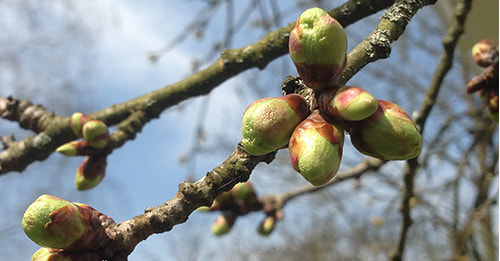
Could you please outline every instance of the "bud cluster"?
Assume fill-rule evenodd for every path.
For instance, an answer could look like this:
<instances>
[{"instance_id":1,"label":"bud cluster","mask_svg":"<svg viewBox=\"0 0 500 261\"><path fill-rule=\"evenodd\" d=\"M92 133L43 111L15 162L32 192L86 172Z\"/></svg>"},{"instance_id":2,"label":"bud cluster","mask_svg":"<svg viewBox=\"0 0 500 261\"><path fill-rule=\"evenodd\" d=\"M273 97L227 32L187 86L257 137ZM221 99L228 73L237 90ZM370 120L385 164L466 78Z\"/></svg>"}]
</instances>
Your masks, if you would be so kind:
<instances>
[{"instance_id":1,"label":"bud cluster","mask_svg":"<svg viewBox=\"0 0 500 261\"><path fill-rule=\"evenodd\" d=\"M499 67L498 60L499 56L498 45L492 39L483 39L474 45L472 49L472 56L477 65L484 68L483 72L479 75L473 77L467 85L467 93L471 94L475 92L482 98L488 109L488 114L492 121L498 123L499 117Z\"/></svg>"},{"instance_id":2,"label":"bud cluster","mask_svg":"<svg viewBox=\"0 0 500 261\"><path fill-rule=\"evenodd\" d=\"M100 183L105 174L106 161L107 155L102 151L107 145L110 137L107 125L101 121L93 119L89 116L78 112L72 115L71 120L71 128L77 136L84 139L72 141L62 145L56 149L56 151L66 156L87 156L78 168L75 177L75 185L78 190L85 190L93 188Z\"/></svg>"},{"instance_id":3,"label":"bud cluster","mask_svg":"<svg viewBox=\"0 0 500 261\"><path fill-rule=\"evenodd\" d=\"M247 214L252 211L264 210L264 205L258 198L253 186L250 182L241 182L234 185L232 189L226 192L223 192L216 197L210 207L207 206L198 208L198 211L219 211L222 213L216 219L213 224L211 230L214 235L223 235L229 232L233 226L238 216L242 216ZM276 215L271 215L266 212L267 217L274 216L274 222L264 220L262 224L259 225L257 230L264 235L269 235L272 231L275 225L277 219Z\"/></svg>"},{"instance_id":4,"label":"bud cluster","mask_svg":"<svg viewBox=\"0 0 500 261\"><path fill-rule=\"evenodd\" d=\"M54 196L46 195L42 195L28 207L25 212L22 221L22 226L24 231L28 237L43 248L37 251L33 256L32 260L50 260L41 258L49 256L61 258L65 256L64 251L70 251L91 250L99 248L106 242L107 238L104 227L115 222L112 219L89 206L81 203L70 202ZM52 260L67 260L65 259L49 259Z\"/></svg>"},{"instance_id":5,"label":"bud cluster","mask_svg":"<svg viewBox=\"0 0 500 261\"><path fill-rule=\"evenodd\" d=\"M341 24L320 8L312 8L305 11L298 19L289 39L289 54L306 89L312 90L313 95L307 95L312 102L296 94L290 94L277 98L265 98L252 103L245 112L242 122L242 144L250 155L262 155L288 146L293 168L312 184L316 186L327 184L335 175L341 162L344 139L344 131L350 133L353 144L361 153L384 160L404 160L418 157L422 147L422 136L412 119L401 107L388 101L378 100L364 89L354 86L341 86L338 80L346 65L347 57L347 38Z\"/></svg>"}]
</instances>

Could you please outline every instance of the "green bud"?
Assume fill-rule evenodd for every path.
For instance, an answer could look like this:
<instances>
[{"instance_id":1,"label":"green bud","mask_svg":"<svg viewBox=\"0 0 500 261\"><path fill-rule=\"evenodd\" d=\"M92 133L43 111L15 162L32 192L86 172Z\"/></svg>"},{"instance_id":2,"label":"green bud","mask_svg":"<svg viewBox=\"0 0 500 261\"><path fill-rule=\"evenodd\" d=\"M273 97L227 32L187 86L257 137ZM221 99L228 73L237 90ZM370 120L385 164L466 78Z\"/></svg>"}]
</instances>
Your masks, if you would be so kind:
<instances>
[{"instance_id":1,"label":"green bud","mask_svg":"<svg viewBox=\"0 0 500 261\"><path fill-rule=\"evenodd\" d=\"M40 259L51 254L52 253L51 250L53 249L43 247L39 249L34 253L33 254L31 258L31 261L42 260Z\"/></svg>"},{"instance_id":2,"label":"green bud","mask_svg":"<svg viewBox=\"0 0 500 261\"><path fill-rule=\"evenodd\" d=\"M106 124L104 122L97 120L90 120L83 125L82 134L83 134L83 138L87 141L90 146L97 148L104 148L107 144L109 136L108 128Z\"/></svg>"},{"instance_id":3,"label":"green bud","mask_svg":"<svg viewBox=\"0 0 500 261\"><path fill-rule=\"evenodd\" d=\"M260 235L267 236L271 234L275 227L276 223L276 217L274 216L267 216L260 224L257 230Z\"/></svg>"},{"instance_id":4,"label":"green bud","mask_svg":"<svg viewBox=\"0 0 500 261\"><path fill-rule=\"evenodd\" d=\"M211 228L211 232L215 235L219 236L228 233L231 229L235 221L236 217L235 215L219 215L213 224Z\"/></svg>"},{"instance_id":5,"label":"green bud","mask_svg":"<svg viewBox=\"0 0 500 261\"><path fill-rule=\"evenodd\" d=\"M80 215L78 206L68 201L49 195L42 195L28 207L23 216L22 225L24 231L29 238L39 245L43 247L58 249L62 249L70 246L74 243L85 233L86 227Z\"/></svg>"},{"instance_id":6,"label":"green bud","mask_svg":"<svg viewBox=\"0 0 500 261\"><path fill-rule=\"evenodd\" d=\"M377 111L365 120L353 122L351 126L350 133L352 143L358 150L364 154L385 160L404 160L414 158L418 156L422 147L422 137L413 121L409 116L402 108L395 104L387 101L379 100Z\"/></svg>"},{"instance_id":7,"label":"green bud","mask_svg":"<svg viewBox=\"0 0 500 261\"><path fill-rule=\"evenodd\" d=\"M62 145L56 149L56 152L58 152L68 157L86 155L91 155L96 154L102 150L89 146L88 142L85 140L75 140L77 141L72 141Z\"/></svg>"},{"instance_id":8,"label":"green bud","mask_svg":"<svg viewBox=\"0 0 500 261\"><path fill-rule=\"evenodd\" d=\"M253 187L250 182L242 182L235 184L233 188L229 191L234 197L243 201L244 201L249 197L254 194L255 194Z\"/></svg>"},{"instance_id":9,"label":"green bud","mask_svg":"<svg viewBox=\"0 0 500 261\"><path fill-rule=\"evenodd\" d=\"M263 155L281 148L285 147L293 130L301 121L307 117L309 110L305 101L300 95L294 94L290 94L285 96L276 98L266 98L260 99L252 103L247 109L244 114L242 122L242 139L241 143L249 154L254 155Z\"/></svg>"},{"instance_id":10,"label":"green bud","mask_svg":"<svg viewBox=\"0 0 500 261\"><path fill-rule=\"evenodd\" d=\"M87 190L92 188L98 185L102 180L105 175L105 171L107 162L105 156L91 156L85 158L78 168L75 175L75 185L78 190Z\"/></svg>"},{"instance_id":11,"label":"green bud","mask_svg":"<svg viewBox=\"0 0 500 261\"><path fill-rule=\"evenodd\" d=\"M290 139L289 148L292 166L298 172L308 181L313 185L317 186L326 184L336 173L339 167L341 161L344 138L344 133L341 128L326 121L320 113L314 113L296 127Z\"/></svg>"},{"instance_id":12,"label":"green bud","mask_svg":"<svg viewBox=\"0 0 500 261\"><path fill-rule=\"evenodd\" d=\"M77 148L79 141L72 141L58 147L56 150L56 152L58 152L66 156L76 156L78 151Z\"/></svg>"},{"instance_id":13,"label":"green bud","mask_svg":"<svg viewBox=\"0 0 500 261\"><path fill-rule=\"evenodd\" d=\"M289 54L296 67L299 74L306 85L315 90L320 90L327 86L334 85L345 67L347 59L347 37L341 24L322 9L318 8L312 8L307 10L297 19L296 24L289 37Z\"/></svg>"},{"instance_id":14,"label":"green bud","mask_svg":"<svg viewBox=\"0 0 500 261\"><path fill-rule=\"evenodd\" d=\"M476 63L477 64L482 67L486 67L492 64L493 61L495 56L497 56L496 51L497 53L496 46L496 45L494 41L490 39L483 39L475 44L472 48L472 54L473 58Z\"/></svg>"},{"instance_id":15,"label":"green bud","mask_svg":"<svg viewBox=\"0 0 500 261\"><path fill-rule=\"evenodd\" d=\"M41 248L32 255L31 261L71 261L75 260L74 258L69 255L71 254L64 252L59 251L61 250L45 248ZM81 259L75 259L78 260L83 260Z\"/></svg>"},{"instance_id":16,"label":"green bud","mask_svg":"<svg viewBox=\"0 0 500 261\"><path fill-rule=\"evenodd\" d=\"M489 96L487 101L488 113L488 114L490 118L493 122L498 123L499 121L499 100L498 89L497 89L489 92L488 95Z\"/></svg>"},{"instance_id":17,"label":"green bud","mask_svg":"<svg viewBox=\"0 0 500 261\"><path fill-rule=\"evenodd\" d=\"M87 121L91 120L90 116L82 114L83 113L77 112L73 114L71 118L71 127L75 134L80 137L83 137L82 130L84 125Z\"/></svg>"},{"instance_id":18,"label":"green bud","mask_svg":"<svg viewBox=\"0 0 500 261\"><path fill-rule=\"evenodd\" d=\"M331 116L346 120L353 121L363 120L375 112L378 106L376 98L366 91L361 88L353 86L343 86L338 89L334 89L322 92L318 101L320 108Z\"/></svg>"},{"instance_id":19,"label":"green bud","mask_svg":"<svg viewBox=\"0 0 500 261\"><path fill-rule=\"evenodd\" d=\"M199 207L195 210L202 212L207 212L211 210L211 208L207 206L201 206Z\"/></svg>"}]
</instances>

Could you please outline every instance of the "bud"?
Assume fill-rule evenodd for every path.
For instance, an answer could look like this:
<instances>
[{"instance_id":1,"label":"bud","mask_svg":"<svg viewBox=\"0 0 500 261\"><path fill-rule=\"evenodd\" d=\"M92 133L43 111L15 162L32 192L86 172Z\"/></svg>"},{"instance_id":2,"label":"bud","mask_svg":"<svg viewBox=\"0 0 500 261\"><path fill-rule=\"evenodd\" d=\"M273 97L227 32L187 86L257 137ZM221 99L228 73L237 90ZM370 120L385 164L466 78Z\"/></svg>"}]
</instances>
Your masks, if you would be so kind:
<instances>
[{"instance_id":1,"label":"bud","mask_svg":"<svg viewBox=\"0 0 500 261\"><path fill-rule=\"evenodd\" d=\"M58 152L68 157L86 155L92 155L97 153L101 151L101 150L90 146L86 140L75 140L77 141L72 141L62 145L56 149L56 152Z\"/></svg>"},{"instance_id":2,"label":"bud","mask_svg":"<svg viewBox=\"0 0 500 261\"><path fill-rule=\"evenodd\" d=\"M83 125L82 134L83 134L83 138L87 141L90 146L97 148L104 148L107 144L109 136L108 128L106 124L104 122L97 120L90 120Z\"/></svg>"},{"instance_id":3,"label":"bud","mask_svg":"<svg viewBox=\"0 0 500 261\"><path fill-rule=\"evenodd\" d=\"M341 24L322 9L318 8L312 8L305 11L297 20L296 24L289 37L289 54L296 67L299 74L306 85L315 90L320 90L327 86L334 85L336 81L346 66L347 56L347 37Z\"/></svg>"},{"instance_id":4,"label":"bud","mask_svg":"<svg viewBox=\"0 0 500 261\"><path fill-rule=\"evenodd\" d=\"M344 134L341 128L326 121L320 113L314 113L296 127L290 139L289 148L292 166L298 172L313 185L317 186L326 184L336 173L339 167L341 161L344 138Z\"/></svg>"},{"instance_id":5,"label":"bud","mask_svg":"<svg viewBox=\"0 0 500 261\"><path fill-rule=\"evenodd\" d=\"M52 253L53 249L43 247L39 249L34 253L33 254L31 258L31 261L42 260L40 259L44 258Z\"/></svg>"},{"instance_id":6,"label":"bud","mask_svg":"<svg viewBox=\"0 0 500 261\"><path fill-rule=\"evenodd\" d=\"M346 120L353 121L363 120L375 112L378 106L376 98L366 91L361 88L353 86L343 86L338 89L332 89L321 93L319 100L319 105L323 112L327 113L331 116Z\"/></svg>"},{"instance_id":7,"label":"bud","mask_svg":"<svg viewBox=\"0 0 500 261\"><path fill-rule=\"evenodd\" d=\"M49 195L42 195L28 207L23 216L22 225L24 231L29 238L39 245L43 247L58 249L66 248L70 246L74 243L85 233L86 225L81 216L77 205L68 201Z\"/></svg>"},{"instance_id":8,"label":"bud","mask_svg":"<svg viewBox=\"0 0 500 261\"><path fill-rule=\"evenodd\" d=\"M488 99L487 104L489 116L491 120L497 123L499 122L499 100L498 89L497 89L489 92L488 97L489 95Z\"/></svg>"},{"instance_id":9,"label":"bud","mask_svg":"<svg viewBox=\"0 0 500 261\"><path fill-rule=\"evenodd\" d=\"M276 221L276 217L274 216L267 216L260 224L257 230L258 230L258 233L264 236L267 236L271 234L275 227Z\"/></svg>"},{"instance_id":10,"label":"bud","mask_svg":"<svg viewBox=\"0 0 500 261\"><path fill-rule=\"evenodd\" d=\"M233 201L234 199L232 194L228 192L222 192L215 198L210 208L212 210L226 210L231 208L233 204Z\"/></svg>"},{"instance_id":11,"label":"bud","mask_svg":"<svg viewBox=\"0 0 500 261\"><path fill-rule=\"evenodd\" d=\"M70 251L77 250L91 250L100 248L109 240L102 225L104 220L94 214L98 212L94 208L78 206L80 205L49 195L42 195L28 207L24 214L22 222L22 226L27 236L36 243L43 247L55 249L61 249Z\"/></svg>"},{"instance_id":12,"label":"bud","mask_svg":"<svg viewBox=\"0 0 500 261\"><path fill-rule=\"evenodd\" d=\"M85 115L79 112L77 112L72 115L70 124L72 129L77 136L82 137L83 137L82 130L84 125L87 121L91 120L91 117L87 115Z\"/></svg>"},{"instance_id":13,"label":"bud","mask_svg":"<svg viewBox=\"0 0 500 261\"><path fill-rule=\"evenodd\" d=\"M362 153L374 157L384 160L404 160L414 158L418 156L422 147L422 137L413 121L410 117L402 108L395 104L387 101L379 100L377 111L365 120L353 122L350 131L352 144Z\"/></svg>"},{"instance_id":14,"label":"bud","mask_svg":"<svg viewBox=\"0 0 500 261\"><path fill-rule=\"evenodd\" d=\"M242 182L235 184L233 188L229 191L234 197L243 201L244 201L249 197L255 193L253 189L253 187L250 182Z\"/></svg>"},{"instance_id":15,"label":"bud","mask_svg":"<svg viewBox=\"0 0 500 261\"><path fill-rule=\"evenodd\" d=\"M196 209L196 210L200 212L206 212L211 211L211 208L207 206L201 206Z\"/></svg>"},{"instance_id":16,"label":"bud","mask_svg":"<svg viewBox=\"0 0 500 261\"><path fill-rule=\"evenodd\" d=\"M104 177L107 161L105 156L91 156L85 158L78 168L75 175L75 185L78 190L87 190L92 188L98 185Z\"/></svg>"},{"instance_id":17,"label":"bud","mask_svg":"<svg viewBox=\"0 0 500 261\"><path fill-rule=\"evenodd\" d=\"M492 64L494 57L496 54L496 45L494 41L490 39L483 39L475 44L472 48L472 54L473 58L476 63L477 64L482 67L486 67Z\"/></svg>"},{"instance_id":18,"label":"bud","mask_svg":"<svg viewBox=\"0 0 500 261\"><path fill-rule=\"evenodd\" d=\"M254 155L263 155L286 146L293 130L301 121L307 117L309 110L305 101L299 94L290 94L282 97L272 98L266 98L260 99L252 103L247 109L244 114L242 122L242 139L241 143L249 154Z\"/></svg>"},{"instance_id":19,"label":"bud","mask_svg":"<svg viewBox=\"0 0 500 261\"><path fill-rule=\"evenodd\" d=\"M215 235L219 236L228 233L231 229L235 221L236 217L236 216L231 214L229 215L221 215L217 217L211 228L211 232Z\"/></svg>"},{"instance_id":20,"label":"bud","mask_svg":"<svg viewBox=\"0 0 500 261\"><path fill-rule=\"evenodd\" d=\"M61 252L61 250L45 248L41 248L35 252L31 257L31 261L69 261L82 260L80 259L75 259L70 256L70 254L63 252Z\"/></svg>"}]
</instances>

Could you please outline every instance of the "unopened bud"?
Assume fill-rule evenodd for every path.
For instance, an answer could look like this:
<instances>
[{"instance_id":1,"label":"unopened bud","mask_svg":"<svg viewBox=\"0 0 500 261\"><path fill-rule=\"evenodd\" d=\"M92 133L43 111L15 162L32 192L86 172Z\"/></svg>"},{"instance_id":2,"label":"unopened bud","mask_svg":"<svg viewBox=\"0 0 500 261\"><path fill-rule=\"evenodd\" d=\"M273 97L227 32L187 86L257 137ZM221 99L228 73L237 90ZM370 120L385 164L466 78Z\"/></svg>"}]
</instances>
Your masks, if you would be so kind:
<instances>
[{"instance_id":1,"label":"unopened bud","mask_svg":"<svg viewBox=\"0 0 500 261\"><path fill-rule=\"evenodd\" d=\"M497 51L496 48L496 43L491 39L483 39L475 44L472 48L472 54L473 58L476 63L477 64L482 67L486 67L492 64L493 61Z\"/></svg>"},{"instance_id":2,"label":"unopened bud","mask_svg":"<svg viewBox=\"0 0 500 261\"><path fill-rule=\"evenodd\" d=\"M255 194L254 191L253 186L248 182L242 182L235 184L233 188L229 191L234 197L243 201L244 201L253 194Z\"/></svg>"},{"instance_id":3,"label":"unopened bud","mask_svg":"<svg viewBox=\"0 0 500 261\"><path fill-rule=\"evenodd\" d=\"M258 233L264 236L267 236L271 234L275 227L277 218L274 216L267 216L260 224L257 230L258 230Z\"/></svg>"},{"instance_id":4,"label":"unopened bud","mask_svg":"<svg viewBox=\"0 0 500 261\"><path fill-rule=\"evenodd\" d=\"M252 103L247 109L244 114L242 122L242 139L241 143L249 154L254 155L263 155L286 146L294 129L301 121L307 117L309 110L305 101L300 95L294 94L290 94L285 96L276 98L263 98Z\"/></svg>"},{"instance_id":5,"label":"unopened bud","mask_svg":"<svg viewBox=\"0 0 500 261\"><path fill-rule=\"evenodd\" d=\"M84 125L87 121L91 120L91 117L87 115L80 113L81 112L77 112L73 114L71 118L71 127L75 134L80 137L83 137L82 130Z\"/></svg>"},{"instance_id":6,"label":"unopened bud","mask_svg":"<svg viewBox=\"0 0 500 261\"><path fill-rule=\"evenodd\" d=\"M102 150L90 146L86 140L75 140L77 141L72 141L62 145L56 149L56 152L58 152L66 156L70 157L74 156L91 155L96 154Z\"/></svg>"},{"instance_id":7,"label":"unopened bud","mask_svg":"<svg viewBox=\"0 0 500 261\"><path fill-rule=\"evenodd\" d=\"M75 175L75 185L78 190L85 190L90 189L98 185L102 180L105 175L106 163L107 161L105 156L91 156L85 158L78 168Z\"/></svg>"},{"instance_id":8,"label":"unopened bud","mask_svg":"<svg viewBox=\"0 0 500 261\"><path fill-rule=\"evenodd\" d=\"M336 173L339 167L341 161L344 138L344 134L343 129L326 121L320 113L314 113L296 127L290 139L289 148L292 166L298 172L313 185L317 186L326 184Z\"/></svg>"},{"instance_id":9,"label":"unopened bud","mask_svg":"<svg viewBox=\"0 0 500 261\"><path fill-rule=\"evenodd\" d=\"M217 236L225 234L229 232L234 224L236 217L235 215L221 215L217 217L211 228L212 233Z\"/></svg>"},{"instance_id":10,"label":"unopened bud","mask_svg":"<svg viewBox=\"0 0 500 261\"><path fill-rule=\"evenodd\" d=\"M353 86L343 86L338 89L329 90L321 93L319 101L319 106L331 116L350 121L356 121L365 119L375 112L378 106L376 98L366 91L361 88Z\"/></svg>"},{"instance_id":11,"label":"unopened bud","mask_svg":"<svg viewBox=\"0 0 500 261\"><path fill-rule=\"evenodd\" d=\"M109 136L108 128L106 124L104 122L97 120L90 120L83 125L82 134L83 134L83 138L87 141L90 146L97 148L104 148L107 144Z\"/></svg>"},{"instance_id":12,"label":"unopened bud","mask_svg":"<svg viewBox=\"0 0 500 261\"><path fill-rule=\"evenodd\" d=\"M49 195L42 195L28 207L23 216L22 225L24 231L29 238L39 245L43 247L58 249L67 248L77 241L85 232L86 228L86 224L82 219L77 205L68 201Z\"/></svg>"},{"instance_id":13,"label":"unopened bud","mask_svg":"<svg viewBox=\"0 0 500 261\"><path fill-rule=\"evenodd\" d=\"M22 226L27 236L40 246L53 249L74 250L91 250L100 248L109 241L103 226L103 220L94 213L100 213L93 208L80 206L76 203L74 203L49 195L42 195L28 207L24 214L22 222ZM86 260L84 259L71 259L74 260Z\"/></svg>"},{"instance_id":14,"label":"unopened bud","mask_svg":"<svg viewBox=\"0 0 500 261\"><path fill-rule=\"evenodd\" d=\"M334 85L345 67L347 59L347 37L341 24L322 9L318 8L311 8L302 13L296 22L295 28L291 31L289 39L289 54L296 67L299 74L306 85L315 90L320 90L327 86Z\"/></svg>"},{"instance_id":15,"label":"unopened bud","mask_svg":"<svg viewBox=\"0 0 500 261\"><path fill-rule=\"evenodd\" d=\"M407 113L399 106L391 102L379 100L377 111L365 120L352 122L350 133L352 143L358 150L364 154L385 160L404 160L414 158L418 156L422 147L422 137L413 121Z\"/></svg>"}]
</instances>

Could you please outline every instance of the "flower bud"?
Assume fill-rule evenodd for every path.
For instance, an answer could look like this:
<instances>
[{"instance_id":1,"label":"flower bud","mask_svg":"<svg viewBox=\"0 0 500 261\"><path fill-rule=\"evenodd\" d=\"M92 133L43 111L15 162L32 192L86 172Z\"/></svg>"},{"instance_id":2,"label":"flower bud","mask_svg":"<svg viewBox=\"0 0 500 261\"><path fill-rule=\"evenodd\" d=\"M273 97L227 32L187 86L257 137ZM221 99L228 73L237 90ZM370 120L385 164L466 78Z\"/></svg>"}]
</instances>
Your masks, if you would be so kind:
<instances>
[{"instance_id":1,"label":"flower bud","mask_svg":"<svg viewBox=\"0 0 500 261\"><path fill-rule=\"evenodd\" d=\"M346 120L353 121L363 120L375 112L378 106L376 98L366 91L361 88L353 86L343 86L338 89L332 89L321 93L319 100L319 106L323 111L331 116Z\"/></svg>"},{"instance_id":2,"label":"flower bud","mask_svg":"<svg viewBox=\"0 0 500 261\"><path fill-rule=\"evenodd\" d=\"M40 259L44 258L52 253L53 249L43 247L39 249L34 253L33 254L31 258L31 261L42 260Z\"/></svg>"},{"instance_id":3,"label":"flower bud","mask_svg":"<svg viewBox=\"0 0 500 261\"><path fill-rule=\"evenodd\" d=\"M250 182L241 182L236 184L235 184L233 188L229 191L234 197L243 201L244 201L253 194L255 194L253 187Z\"/></svg>"},{"instance_id":4,"label":"flower bud","mask_svg":"<svg viewBox=\"0 0 500 261\"><path fill-rule=\"evenodd\" d=\"M341 24L322 9L318 8L312 8L305 11L297 20L296 24L289 37L289 54L296 67L299 74L306 85L315 90L320 90L327 86L334 85L345 67L347 59L347 37Z\"/></svg>"},{"instance_id":5,"label":"flower bud","mask_svg":"<svg viewBox=\"0 0 500 261\"><path fill-rule=\"evenodd\" d=\"M68 157L86 155L92 155L97 153L101 151L101 149L99 149L89 146L88 142L85 140L75 140L77 141L72 141L62 145L56 149L56 152L58 152Z\"/></svg>"},{"instance_id":6,"label":"flower bud","mask_svg":"<svg viewBox=\"0 0 500 261\"><path fill-rule=\"evenodd\" d=\"M85 115L79 112L77 112L72 115L70 124L72 129L77 136L82 137L83 137L82 130L84 125L87 121L91 120L91 117L87 115Z\"/></svg>"},{"instance_id":7,"label":"flower bud","mask_svg":"<svg viewBox=\"0 0 500 261\"><path fill-rule=\"evenodd\" d=\"M489 116L491 120L497 123L499 122L499 101L498 88L497 90L491 91L489 92L488 96L489 96L487 101L488 113Z\"/></svg>"},{"instance_id":8,"label":"flower bud","mask_svg":"<svg viewBox=\"0 0 500 261\"><path fill-rule=\"evenodd\" d=\"M472 54L473 58L476 63L477 64L482 67L486 67L492 64L494 56L496 55L496 45L494 41L490 39L483 39L475 44L472 48Z\"/></svg>"},{"instance_id":9,"label":"flower bud","mask_svg":"<svg viewBox=\"0 0 500 261\"><path fill-rule=\"evenodd\" d=\"M43 247L58 249L66 248L70 246L74 243L85 233L86 225L81 216L77 205L68 201L49 195L42 195L28 207L23 216L22 225L24 231L29 238L39 245Z\"/></svg>"},{"instance_id":10,"label":"flower bud","mask_svg":"<svg viewBox=\"0 0 500 261\"><path fill-rule=\"evenodd\" d=\"M276 150L285 147L294 129L301 121L307 117L309 110L305 101L299 94L290 94L282 97L272 98L266 98L260 99L252 103L247 109L244 114L242 122L242 139L241 143L249 154L254 155L262 155Z\"/></svg>"},{"instance_id":11,"label":"flower bud","mask_svg":"<svg viewBox=\"0 0 500 261\"><path fill-rule=\"evenodd\" d=\"M109 136L108 128L106 124L104 122L97 120L90 120L83 125L82 134L83 134L83 138L87 141L90 146L97 148L104 148L107 144Z\"/></svg>"},{"instance_id":12,"label":"flower bud","mask_svg":"<svg viewBox=\"0 0 500 261\"><path fill-rule=\"evenodd\" d=\"M313 185L317 186L326 184L336 173L339 167L341 161L344 138L344 133L341 128L326 121L320 113L314 113L296 127L290 139L289 148L292 166L298 172Z\"/></svg>"},{"instance_id":13,"label":"flower bud","mask_svg":"<svg viewBox=\"0 0 500 261\"><path fill-rule=\"evenodd\" d=\"M41 248L35 252L31 257L31 261L75 261L75 259L70 256L70 254L64 252L60 252L62 251L57 249L43 248Z\"/></svg>"},{"instance_id":14,"label":"flower bud","mask_svg":"<svg viewBox=\"0 0 500 261\"><path fill-rule=\"evenodd\" d=\"M236 217L235 215L230 214L228 215L221 215L217 217L211 228L211 232L215 235L219 236L227 233L230 231L235 221Z\"/></svg>"},{"instance_id":15,"label":"flower bud","mask_svg":"<svg viewBox=\"0 0 500 261\"><path fill-rule=\"evenodd\" d=\"M27 236L42 247L72 251L75 250L91 250L100 248L109 240L103 226L103 220L94 214L93 208L83 207L71 202L49 195L42 195L28 207L24 214L22 222L22 226Z\"/></svg>"},{"instance_id":16,"label":"flower bud","mask_svg":"<svg viewBox=\"0 0 500 261\"><path fill-rule=\"evenodd\" d=\"M100 183L103 178L105 174L106 165L107 161L105 156L91 156L85 158L78 168L75 175L75 185L78 190L87 190L92 188L96 186Z\"/></svg>"},{"instance_id":17,"label":"flower bud","mask_svg":"<svg viewBox=\"0 0 500 261\"><path fill-rule=\"evenodd\" d=\"M207 206L201 206L196 209L196 210L200 212L207 212L211 211L211 208Z\"/></svg>"},{"instance_id":18,"label":"flower bud","mask_svg":"<svg viewBox=\"0 0 500 261\"><path fill-rule=\"evenodd\" d=\"M271 234L275 227L277 218L274 216L267 216L260 224L257 230L258 230L258 233L264 236L267 236Z\"/></svg>"},{"instance_id":19,"label":"flower bud","mask_svg":"<svg viewBox=\"0 0 500 261\"><path fill-rule=\"evenodd\" d=\"M353 122L350 131L352 144L362 153L374 157L384 160L404 160L414 158L418 156L422 147L422 137L413 121L410 117L402 108L395 104L387 101L379 100L377 111L365 120Z\"/></svg>"},{"instance_id":20,"label":"flower bud","mask_svg":"<svg viewBox=\"0 0 500 261\"><path fill-rule=\"evenodd\" d=\"M230 209L233 204L234 199L232 194L228 192L222 192L215 198L210 208L212 210L225 210Z\"/></svg>"}]
</instances>

